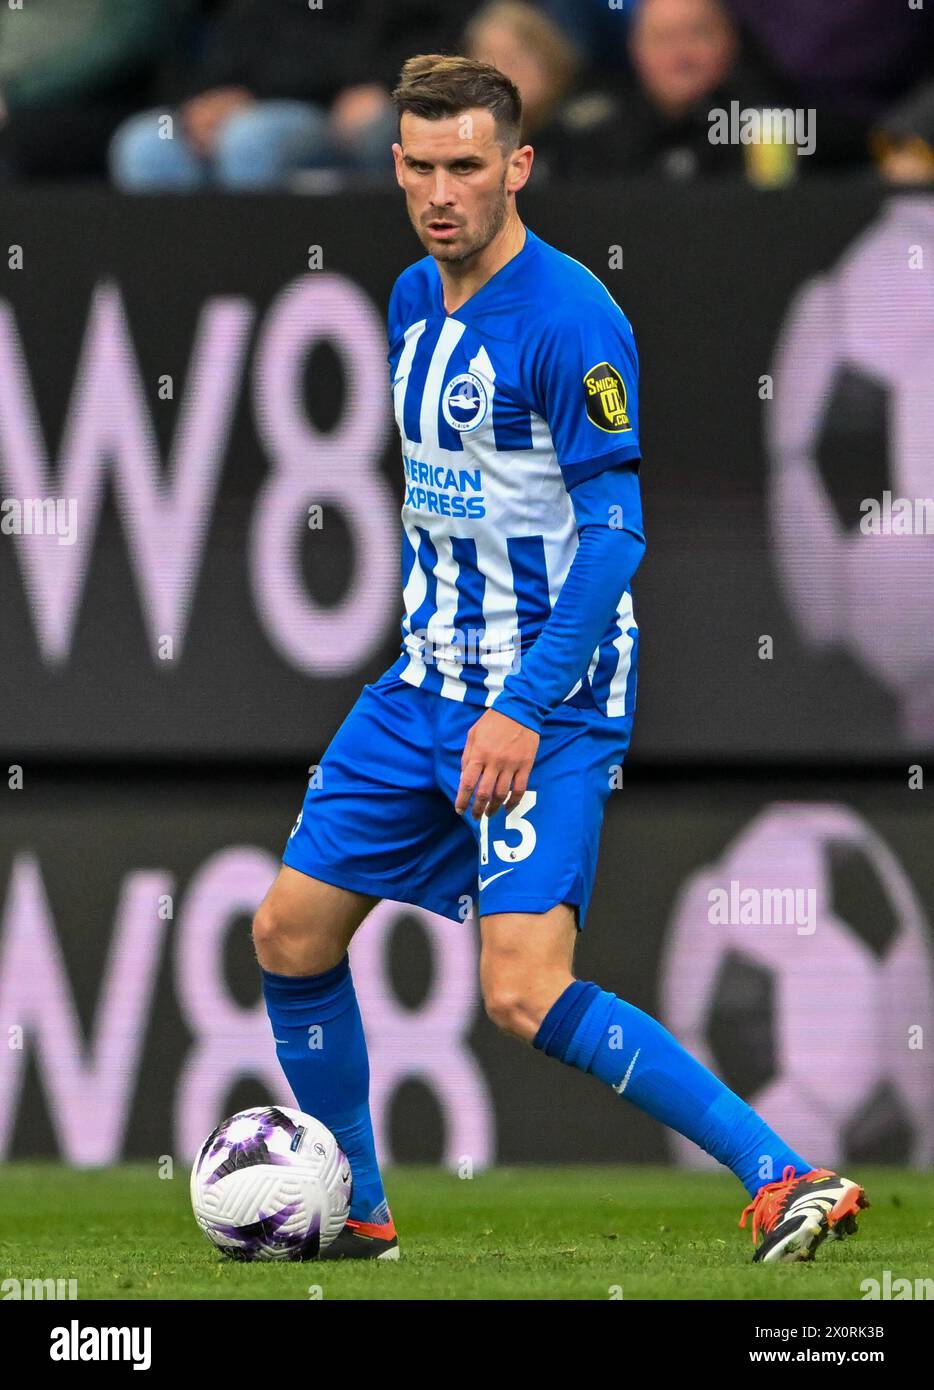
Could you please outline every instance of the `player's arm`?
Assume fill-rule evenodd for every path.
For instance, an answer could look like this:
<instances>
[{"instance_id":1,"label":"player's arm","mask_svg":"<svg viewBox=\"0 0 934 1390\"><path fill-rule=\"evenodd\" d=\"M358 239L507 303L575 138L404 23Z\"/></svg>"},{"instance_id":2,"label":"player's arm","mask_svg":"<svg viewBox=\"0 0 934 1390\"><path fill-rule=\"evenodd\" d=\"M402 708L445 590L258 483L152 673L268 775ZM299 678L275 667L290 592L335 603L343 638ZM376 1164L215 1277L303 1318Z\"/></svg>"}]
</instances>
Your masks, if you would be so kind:
<instances>
[{"instance_id":1,"label":"player's arm","mask_svg":"<svg viewBox=\"0 0 934 1390\"><path fill-rule=\"evenodd\" d=\"M470 730L462 761L462 776L455 807L466 810L475 787L474 817L516 804L525 790L537 750L541 723L582 678L645 551L638 474L638 359L631 327L610 296L596 295L582 303L551 305L529 336L526 383L530 401L548 424L578 524L579 548L551 614L517 671L508 676L493 705Z\"/></svg>"},{"instance_id":2,"label":"player's arm","mask_svg":"<svg viewBox=\"0 0 934 1390\"><path fill-rule=\"evenodd\" d=\"M509 675L492 707L538 733L545 719L566 697L583 674L618 610L618 606L642 559L646 547L638 472L634 464L621 464L582 483L571 491L579 538L578 549L548 621L514 673Z\"/></svg>"},{"instance_id":3,"label":"player's arm","mask_svg":"<svg viewBox=\"0 0 934 1390\"><path fill-rule=\"evenodd\" d=\"M547 715L562 702L584 673L646 551L637 467L630 462L605 471L571 489L578 529L579 547L548 620L516 671L508 676L492 707L472 726L465 747L456 810L465 811L476 786L472 810L474 817L518 804L526 790L538 746L540 729Z\"/></svg>"}]
</instances>

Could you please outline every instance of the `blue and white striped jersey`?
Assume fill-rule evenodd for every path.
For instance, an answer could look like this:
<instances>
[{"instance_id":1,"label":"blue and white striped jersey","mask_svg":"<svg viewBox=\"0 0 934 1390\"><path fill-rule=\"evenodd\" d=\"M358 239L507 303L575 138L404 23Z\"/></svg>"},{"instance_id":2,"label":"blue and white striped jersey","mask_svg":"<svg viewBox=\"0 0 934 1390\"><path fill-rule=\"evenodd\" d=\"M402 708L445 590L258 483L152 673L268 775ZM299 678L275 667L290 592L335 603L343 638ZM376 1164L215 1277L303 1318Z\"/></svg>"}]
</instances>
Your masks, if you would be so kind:
<instances>
[{"instance_id":1,"label":"blue and white striped jersey","mask_svg":"<svg viewBox=\"0 0 934 1390\"><path fill-rule=\"evenodd\" d=\"M526 229L524 248L452 314L445 312L439 267L429 255L404 270L393 288L388 313L389 367L405 472L402 557L403 598L402 653L393 669L410 684L477 705L492 705L543 627L570 568L579 542L570 492L576 484L638 457L638 360L631 324L593 273ZM595 706L611 717L634 709L637 632L628 588L608 629L565 697L569 704Z\"/></svg>"}]
</instances>

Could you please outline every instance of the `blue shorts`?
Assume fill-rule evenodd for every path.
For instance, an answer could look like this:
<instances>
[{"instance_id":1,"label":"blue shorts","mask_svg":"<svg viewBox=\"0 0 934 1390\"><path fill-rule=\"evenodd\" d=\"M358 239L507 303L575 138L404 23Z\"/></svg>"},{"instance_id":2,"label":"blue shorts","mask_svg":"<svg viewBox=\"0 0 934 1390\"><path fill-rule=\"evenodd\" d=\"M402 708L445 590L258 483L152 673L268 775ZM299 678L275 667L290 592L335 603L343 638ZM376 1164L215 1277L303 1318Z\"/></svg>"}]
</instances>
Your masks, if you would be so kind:
<instances>
[{"instance_id":1,"label":"blue shorts","mask_svg":"<svg viewBox=\"0 0 934 1390\"><path fill-rule=\"evenodd\" d=\"M546 719L525 797L519 806L479 820L454 810L464 747L470 727L483 715L483 709L413 687L390 670L373 685L367 685L335 735L309 785L302 809L282 856L284 864L323 881L369 895L416 905L454 920L467 920L479 900L479 915L506 912L544 912L560 902L577 906L578 926L583 927L594 879L604 807L611 788L620 784L619 772L631 737L632 714L608 718L597 710L562 705Z\"/></svg>"}]
</instances>

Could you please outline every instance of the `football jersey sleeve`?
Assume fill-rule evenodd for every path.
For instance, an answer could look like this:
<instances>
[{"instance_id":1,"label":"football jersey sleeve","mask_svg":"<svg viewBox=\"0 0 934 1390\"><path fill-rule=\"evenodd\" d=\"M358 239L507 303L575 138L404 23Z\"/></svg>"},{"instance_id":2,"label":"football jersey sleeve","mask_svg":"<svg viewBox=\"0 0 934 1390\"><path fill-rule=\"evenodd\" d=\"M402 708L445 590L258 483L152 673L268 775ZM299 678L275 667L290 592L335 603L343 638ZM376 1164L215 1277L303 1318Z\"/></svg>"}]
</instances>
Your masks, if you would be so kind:
<instances>
[{"instance_id":1,"label":"football jersey sleeve","mask_svg":"<svg viewBox=\"0 0 934 1390\"><path fill-rule=\"evenodd\" d=\"M571 492L580 544L549 618L516 671L509 674L491 707L538 733L544 721L580 680L614 617L619 615L618 603L631 582L646 549L640 489L634 464L621 464L582 483Z\"/></svg>"},{"instance_id":2,"label":"football jersey sleeve","mask_svg":"<svg viewBox=\"0 0 934 1390\"><path fill-rule=\"evenodd\" d=\"M532 392L534 407L548 425L567 489L620 464L640 459L638 415L638 358L633 332L626 317L608 294L579 305L563 305L543 315L532 356Z\"/></svg>"}]
</instances>

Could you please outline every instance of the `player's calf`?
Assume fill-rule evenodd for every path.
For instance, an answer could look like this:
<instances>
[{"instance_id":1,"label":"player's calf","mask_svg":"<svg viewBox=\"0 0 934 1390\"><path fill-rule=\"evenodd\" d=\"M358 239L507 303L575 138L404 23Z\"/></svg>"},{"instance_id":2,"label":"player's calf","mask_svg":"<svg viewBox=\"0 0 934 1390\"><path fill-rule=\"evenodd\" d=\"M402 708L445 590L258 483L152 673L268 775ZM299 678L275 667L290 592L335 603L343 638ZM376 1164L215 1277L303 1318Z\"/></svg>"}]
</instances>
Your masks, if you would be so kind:
<instances>
[{"instance_id":1,"label":"player's calf","mask_svg":"<svg viewBox=\"0 0 934 1390\"><path fill-rule=\"evenodd\" d=\"M342 1256L356 1225L365 1232L352 1245L368 1254L373 1248L369 1229L391 1224L377 1161L369 1103L369 1067L365 1037L347 951L351 936L376 900L322 882L284 865L254 920L254 939L262 972L263 991L279 1062L300 1109L328 1126L350 1163L353 1177L348 1234L332 1258ZM395 1247L395 1231L376 1236L383 1250Z\"/></svg>"},{"instance_id":2,"label":"player's calf","mask_svg":"<svg viewBox=\"0 0 934 1390\"><path fill-rule=\"evenodd\" d=\"M486 916L481 921L482 946L480 964L480 981L486 1013L501 1031L527 1042L532 1042L549 1010L573 980L571 967L576 931L573 909L563 903L544 913L503 913Z\"/></svg>"}]
</instances>

